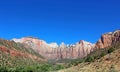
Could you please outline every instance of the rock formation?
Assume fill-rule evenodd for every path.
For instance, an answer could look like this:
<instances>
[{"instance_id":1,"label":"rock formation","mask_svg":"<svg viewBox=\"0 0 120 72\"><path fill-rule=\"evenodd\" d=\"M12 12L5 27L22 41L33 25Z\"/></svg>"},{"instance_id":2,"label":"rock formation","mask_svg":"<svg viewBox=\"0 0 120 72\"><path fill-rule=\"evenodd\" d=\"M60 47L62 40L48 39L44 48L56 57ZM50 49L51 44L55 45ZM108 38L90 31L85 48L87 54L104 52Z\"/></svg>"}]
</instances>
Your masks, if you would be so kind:
<instances>
[{"instance_id":1,"label":"rock formation","mask_svg":"<svg viewBox=\"0 0 120 72\"><path fill-rule=\"evenodd\" d=\"M120 41L120 30L115 30L117 31L107 33L102 35L101 37L102 38L98 40L95 47L98 48L104 48L110 46L114 43L118 41Z\"/></svg>"},{"instance_id":2,"label":"rock formation","mask_svg":"<svg viewBox=\"0 0 120 72\"><path fill-rule=\"evenodd\" d=\"M16 39L12 39L16 42L18 42L23 44L27 46L25 47L31 48L43 56L49 59L59 59L72 58L72 59L76 58L80 58L85 56L91 52L95 45L88 42L82 40L79 42L75 44L67 45L62 42L59 47L57 44L58 43L51 43L49 44L42 40L41 40L34 38L24 37L26 38Z\"/></svg>"},{"instance_id":3,"label":"rock formation","mask_svg":"<svg viewBox=\"0 0 120 72\"><path fill-rule=\"evenodd\" d=\"M62 42L59 47L57 44L58 43L51 43L49 44L43 40L40 40L36 38L28 37L23 38L19 39L12 39L16 42L18 42L24 44L27 48L31 48L43 56L48 59L63 59L68 58L73 59L78 58L82 58L86 56L91 52L95 50L93 49L100 48L104 48L110 46L114 43L118 41L120 41L120 30L118 30L114 32L110 32L102 35L101 38L102 39L100 39L95 43L97 44L93 44L89 42L87 42L83 40L80 40L82 41L76 43L76 44L67 45Z\"/></svg>"}]
</instances>

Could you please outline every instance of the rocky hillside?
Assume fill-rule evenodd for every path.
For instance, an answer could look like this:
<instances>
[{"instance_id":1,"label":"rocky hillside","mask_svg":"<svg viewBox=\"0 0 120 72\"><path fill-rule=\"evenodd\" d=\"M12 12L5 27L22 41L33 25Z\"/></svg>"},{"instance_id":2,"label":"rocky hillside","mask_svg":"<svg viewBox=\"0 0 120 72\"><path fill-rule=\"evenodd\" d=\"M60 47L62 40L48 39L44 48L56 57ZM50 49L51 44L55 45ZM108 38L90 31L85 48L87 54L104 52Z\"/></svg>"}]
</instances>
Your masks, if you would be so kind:
<instances>
[{"instance_id":1,"label":"rocky hillside","mask_svg":"<svg viewBox=\"0 0 120 72\"><path fill-rule=\"evenodd\" d=\"M116 50L112 52L107 54L107 55L104 56L100 58L94 60L90 62L86 62L82 61L84 62L77 64L79 65L73 66L72 67L65 69L57 71L60 72L120 72L120 43L119 41L119 45L118 45L114 47L119 47L114 49ZM105 53L107 53L106 51ZM95 56L95 53L94 54ZM103 53L102 54L103 56Z\"/></svg>"},{"instance_id":2,"label":"rocky hillside","mask_svg":"<svg viewBox=\"0 0 120 72\"><path fill-rule=\"evenodd\" d=\"M67 45L63 43L59 44L61 45L59 47L57 43L51 43L49 44L43 40L41 40L37 38L30 37L26 37L19 39L13 39L13 41L20 43L27 47L31 48L43 56L48 59L64 59L68 58L69 59L82 58L86 56L91 52L95 50L100 48L104 48L110 46L117 41L120 41L120 30L116 30L116 31L103 34L100 39L95 43L97 44L93 44L89 42L82 40L78 42L75 44Z\"/></svg>"},{"instance_id":3,"label":"rocky hillside","mask_svg":"<svg viewBox=\"0 0 120 72\"><path fill-rule=\"evenodd\" d=\"M5 67L3 66L8 67L6 66L11 67L15 67L20 65L24 66L25 65L29 65L41 62L41 63L46 61L41 55L34 51L35 50L25 48L23 45L16 43L13 41L6 40L2 39L0 39L0 66Z\"/></svg>"}]
</instances>

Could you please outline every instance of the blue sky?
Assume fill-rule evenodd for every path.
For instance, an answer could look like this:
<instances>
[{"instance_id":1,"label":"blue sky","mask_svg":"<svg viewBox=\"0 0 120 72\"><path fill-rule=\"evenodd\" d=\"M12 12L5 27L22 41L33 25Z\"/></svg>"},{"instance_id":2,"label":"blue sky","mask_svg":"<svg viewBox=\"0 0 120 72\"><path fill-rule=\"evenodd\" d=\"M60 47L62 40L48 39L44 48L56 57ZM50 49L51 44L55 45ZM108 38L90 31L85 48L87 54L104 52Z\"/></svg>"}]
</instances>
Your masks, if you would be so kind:
<instances>
[{"instance_id":1,"label":"blue sky","mask_svg":"<svg viewBox=\"0 0 120 72\"><path fill-rule=\"evenodd\" d=\"M90 42L94 43L100 38L101 34L108 32L113 31L117 29L120 29L120 0L0 0L0 38L10 39L15 38L20 38L26 36L32 36L37 37L46 41L49 43L50 42L55 42L59 43L64 42L68 44L77 42L80 40L86 40Z\"/></svg>"}]
</instances>

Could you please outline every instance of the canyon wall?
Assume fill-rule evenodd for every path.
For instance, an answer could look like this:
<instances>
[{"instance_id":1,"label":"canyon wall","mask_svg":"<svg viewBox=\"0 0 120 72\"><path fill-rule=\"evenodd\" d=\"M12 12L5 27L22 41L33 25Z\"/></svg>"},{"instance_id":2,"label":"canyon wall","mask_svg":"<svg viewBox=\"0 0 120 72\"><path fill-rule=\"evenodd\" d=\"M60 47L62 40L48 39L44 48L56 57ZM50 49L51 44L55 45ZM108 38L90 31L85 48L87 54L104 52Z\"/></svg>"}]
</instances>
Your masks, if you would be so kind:
<instances>
[{"instance_id":1,"label":"canyon wall","mask_svg":"<svg viewBox=\"0 0 120 72\"><path fill-rule=\"evenodd\" d=\"M13 39L13 41L23 44L28 48L31 48L43 56L48 59L63 59L68 58L73 59L78 58L82 58L86 56L91 52L95 50L93 49L100 48L104 48L110 46L114 43L118 41L120 41L120 30L115 30L117 31L107 33L102 35L100 39L94 44L91 43L83 40L80 41L75 44L67 45L63 43L62 43L59 45L56 44L58 43L51 43L49 44L43 40L42 40L35 38L30 37L26 37L19 39Z\"/></svg>"}]
</instances>

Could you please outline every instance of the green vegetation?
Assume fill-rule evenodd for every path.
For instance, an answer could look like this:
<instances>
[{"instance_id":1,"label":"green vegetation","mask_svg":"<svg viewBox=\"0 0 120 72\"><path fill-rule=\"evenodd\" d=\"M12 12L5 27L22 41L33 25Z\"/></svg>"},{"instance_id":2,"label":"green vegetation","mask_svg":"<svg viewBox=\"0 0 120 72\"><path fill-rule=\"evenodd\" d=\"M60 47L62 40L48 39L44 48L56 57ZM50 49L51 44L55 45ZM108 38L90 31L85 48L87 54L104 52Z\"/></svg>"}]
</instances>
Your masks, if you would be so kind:
<instances>
[{"instance_id":1,"label":"green vegetation","mask_svg":"<svg viewBox=\"0 0 120 72\"><path fill-rule=\"evenodd\" d=\"M0 72L50 72L58 70L67 68L78 65L78 64L83 63L88 63L93 62L98 59L99 59L107 54L109 54L115 50L119 48L120 48L120 43L118 43L110 47L101 49L97 49L89 54L88 56L81 59L82 58L74 59L64 59L56 61L54 60L50 60L47 62L38 61L30 58L24 57L20 56L22 57L17 56L13 57L9 55L11 54L9 53L2 52L0 49ZM36 56L42 59L44 59L44 57L43 57L39 54L35 52L35 51L30 48L28 49L24 47L24 45L17 43L13 42L15 41L10 41L2 39L0 39L0 46L4 46L8 49L13 50L20 51L24 53L28 53ZM112 69L109 71L114 71L114 66L111 66Z\"/></svg>"},{"instance_id":2,"label":"green vegetation","mask_svg":"<svg viewBox=\"0 0 120 72\"><path fill-rule=\"evenodd\" d=\"M0 72L47 72L54 71L66 68L62 65L53 65L49 64L45 63L47 64L39 64L27 66L19 66L11 68L9 67L4 66L6 67L1 66L3 67L0 67Z\"/></svg>"},{"instance_id":3,"label":"green vegetation","mask_svg":"<svg viewBox=\"0 0 120 72\"><path fill-rule=\"evenodd\" d=\"M60 65L53 62L56 62L53 60L49 61L52 63L47 62L49 63L39 60L37 60L27 57L17 55L19 56L11 56L10 52L4 52L0 50L0 72L44 72L53 71L61 69L64 69L65 67L64 65ZM12 50L24 53L30 54L36 56L41 59L44 59L44 56L43 58L40 54L36 53L33 49L32 51L32 48L25 48L24 45L23 45L19 43L15 43L14 41L10 41L2 39L0 39L0 46L2 46L9 50Z\"/></svg>"},{"instance_id":4,"label":"green vegetation","mask_svg":"<svg viewBox=\"0 0 120 72\"><path fill-rule=\"evenodd\" d=\"M114 47L114 46L110 47L101 49L98 49L92 52L86 57L84 58L85 60L85 62L92 62L96 60L97 59L99 59L104 56L112 52L119 47L115 48Z\"/></svg>"},{"instance_id":5,"label":"green vegetation","mask_svg":"<svg viewBox=\"0 0 120 72\"><path fill-rule=\"evenodd\" d=\"M94 57L89 56L89 58L88 56L85 60L85 62L90 62L94 61Z\"/></svg>"},{"instance_id":6,"label":"green vegetation","mask_svg":"<svg viewBox=\"0 0 120 72\"><path fill-rule=\"evenodd\" d=\"M75 66L81 63L88 62L93 62L98 59L99 59L104 56L111 53L117 49L119 49L120 47L120 42L117 42L115 43L110 47L105 48L97 49L89 54L87 56L82 59L78 58L80 59L69 60L69 62L68 60L69 64L67 64L67 67Z\"/></svg>"},{"instance_id":7,"label":"green vegetation","mask_svg":"<svg viewBox=\"0 0 120 72\"><path fill-rule=\"evenodd\" d=\"M108 53L110 53L114 51L116 49L112 47L108 49Z\"/></svg>"}]
</instances>

